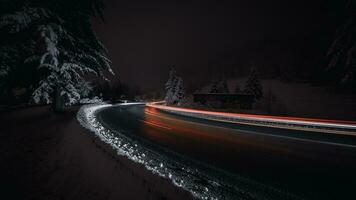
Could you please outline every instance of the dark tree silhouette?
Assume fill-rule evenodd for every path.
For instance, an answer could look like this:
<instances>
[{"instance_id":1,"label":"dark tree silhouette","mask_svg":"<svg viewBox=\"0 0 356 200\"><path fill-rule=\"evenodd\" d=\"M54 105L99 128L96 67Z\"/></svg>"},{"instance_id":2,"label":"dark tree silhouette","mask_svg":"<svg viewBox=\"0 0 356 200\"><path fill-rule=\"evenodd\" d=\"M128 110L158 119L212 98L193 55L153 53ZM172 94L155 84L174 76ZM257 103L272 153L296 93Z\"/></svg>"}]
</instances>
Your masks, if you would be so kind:
<instances>
[{"instance_id":1,"label":"dark tree silhouette","mask_svg":"<svg viewBox=\"0 0 356 200\"><path fill-rule=\"evenodd\" d=\"M252 67L248 78L245 84L244 92L252 95L258 100L263 96L263 88L258 76L258 72L256 68L254 67Z\"/></svg>"},{"instance_id":2,"label":"dark tree silhouette","mask_svg":"<svg viewBox=\"0 0 356 200\"><path fill-rule=\"evenodd\" d=\"M335 78L337 82L344 84L355 84L356 80L356 11L356 2L351 0L347 4L345 10L345 22L337 31L335 38L330 47L327 54L329 62L325 69L331 76Z\"/></svg>"}]
</instances>

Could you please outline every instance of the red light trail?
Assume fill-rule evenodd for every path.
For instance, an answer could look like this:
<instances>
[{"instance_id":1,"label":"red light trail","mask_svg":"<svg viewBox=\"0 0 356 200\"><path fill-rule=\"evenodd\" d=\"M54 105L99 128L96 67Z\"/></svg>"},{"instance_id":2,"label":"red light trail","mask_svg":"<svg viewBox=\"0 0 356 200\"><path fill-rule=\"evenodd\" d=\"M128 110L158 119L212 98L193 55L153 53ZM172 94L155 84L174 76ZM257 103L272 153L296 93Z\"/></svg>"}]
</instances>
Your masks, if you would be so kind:
<instances>
[{"instance_id":1,"label":"red light trail","mask_svg":"<svg viewBox=\"0 0 356 200\"><path fill-rule=\"evenodd\" d=\"M286 125L301 126L299 127L306 126L316 128L312 126L315 126L321 128L337 128L346 129L351 132L353 136L356 132L356 122L354 121L333 120L323 119L304 118L296 117L275 116L265 115L245 114L222 112L212 111L200 110L189 108L181 108L162 105L158 105L163 102L155 102L146 104L147 107L155 108L160 110L186 113L190 114L194 114L210 116L214 116L216 121L221 121L233 123L242 123L231 120L225 120L229 118L240 120L248 120L255 121L259 123L265 123L264 122L277 124L281 123L286 126ZM222 119L218 119L219 116ZM260 124L258 125L264 125Z\"/></svg>"}]
</instances>

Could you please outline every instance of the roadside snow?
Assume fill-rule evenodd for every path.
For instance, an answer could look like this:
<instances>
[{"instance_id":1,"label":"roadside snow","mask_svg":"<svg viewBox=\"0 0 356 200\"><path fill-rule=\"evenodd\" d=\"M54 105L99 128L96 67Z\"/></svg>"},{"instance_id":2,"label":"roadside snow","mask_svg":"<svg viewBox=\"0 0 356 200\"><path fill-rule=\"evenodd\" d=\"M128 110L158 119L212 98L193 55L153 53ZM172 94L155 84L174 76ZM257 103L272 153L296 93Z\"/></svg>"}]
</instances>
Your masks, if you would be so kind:
<instances>
[{"instance_id":1,"label":"roadside snow","mask_svg":"<svg viewBox=\"0 0 356 200\"><path fill-rule=\"evenodd\" d=\"M104 102L103 99L96 96L92 98L85 98L80 100L80 103L83 104L92 104L97 103L95 104L99 103L103 103Z\"/></svg>"}]
</instances>

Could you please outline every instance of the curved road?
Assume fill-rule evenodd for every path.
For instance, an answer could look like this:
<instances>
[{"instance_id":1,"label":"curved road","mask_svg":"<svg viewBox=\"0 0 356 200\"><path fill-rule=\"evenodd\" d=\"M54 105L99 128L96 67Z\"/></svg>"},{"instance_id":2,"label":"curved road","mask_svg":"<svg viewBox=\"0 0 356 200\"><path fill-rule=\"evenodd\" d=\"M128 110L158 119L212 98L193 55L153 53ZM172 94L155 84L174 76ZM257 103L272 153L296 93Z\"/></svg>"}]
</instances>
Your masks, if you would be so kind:
<instances>
[{"instance_id":1,"label":"curved road","mask_svg":"<svg viewBox=\"0 0 356 200\"><path fill-rule=\"evenodd\" d=\"M166 148L190 158L231 173L251 179L258 182L278 188L308 199L356 199L354 191L356 184L356 137L298 131L238 124L232 124L180 116L163 112L156 109L142 105L131 105L129 106L115 106L104 109L98 113L98 117L108 128L120 131L139 140L148 142L154 146Z\"/></svg>"}]
</instances>

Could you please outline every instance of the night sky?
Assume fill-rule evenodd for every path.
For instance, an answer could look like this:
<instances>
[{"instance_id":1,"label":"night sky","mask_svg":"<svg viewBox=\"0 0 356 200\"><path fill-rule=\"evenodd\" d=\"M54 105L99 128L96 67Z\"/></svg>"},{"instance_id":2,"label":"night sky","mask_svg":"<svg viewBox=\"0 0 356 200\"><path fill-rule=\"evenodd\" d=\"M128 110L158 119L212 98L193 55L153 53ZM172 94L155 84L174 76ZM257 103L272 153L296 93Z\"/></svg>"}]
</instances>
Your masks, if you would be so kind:
<instances>
[{"instance_id":1,"label":"night sky","mask_svg":"<svg viewBox=\"0 0 356 200\"><path fill-rule=\"evenodd\" d=\"M301 0L296 1L276 0L265 1L251 0L220 1L180 2L176 3L165 1L159 2L155 1L133 0L122 1L114 0L106 0L106 7L104 11L105 23L95 18L93 23L94 29L109 51L109 55L113 62L113 67L118 79L132 86L136 85L147 90L161 90L167 78L170 67L174 66L179 74L184 80L187 87L196 87L209 81L215 76L240 76L246 74L252 61L259 69L262 75L273 74L273 68L278 65L284 68L291 68L299 73L307 73L311 70L309 64L315 59L314 55L324 53L325 45L332 37L337 26L339 16L345 1Z\"/></svg>"}]
</instances>

